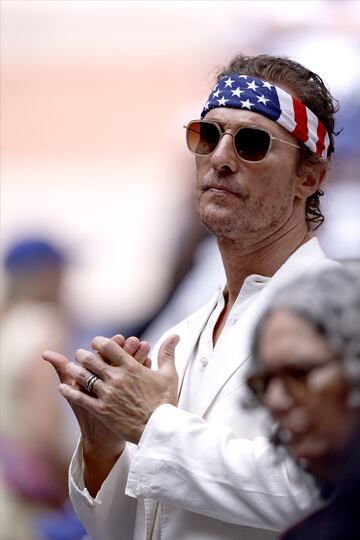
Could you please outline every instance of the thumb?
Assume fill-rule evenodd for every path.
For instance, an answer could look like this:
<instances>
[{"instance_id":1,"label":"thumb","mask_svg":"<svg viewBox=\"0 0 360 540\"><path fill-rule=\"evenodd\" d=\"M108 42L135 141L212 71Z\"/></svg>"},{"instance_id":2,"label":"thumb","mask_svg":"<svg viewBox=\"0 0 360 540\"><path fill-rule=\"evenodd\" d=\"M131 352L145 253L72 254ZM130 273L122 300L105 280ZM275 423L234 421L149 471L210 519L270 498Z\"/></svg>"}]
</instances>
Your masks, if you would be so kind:
<instances>
[{"instance_id":1,"label":"thumb","mask_svg":"<svg viewBox=\"0 0 360 540\"><path fill-rule=\"evenodd\" d=\"M63 355L59 353L51 351L46 351L42 354L42 358L47 361L53 366L56 371L58 376L61 383L71 384L72 380L72 377L66 373L66 367L69 363L69 360Z\"/></svg>"},{"instance_id":2,"label":"thumb","mask_svg":"<svg viewBox=\"0 0 360 540\"><path fill-rule=\"evenodd\" d=\"M164 371L171 372L176 371L174 360L175 358L175 349L181 338L177 335L172 335L165 339L161 345L158 354L158 367L159 371L166 372Z\"/></svg>"}]
</instances>

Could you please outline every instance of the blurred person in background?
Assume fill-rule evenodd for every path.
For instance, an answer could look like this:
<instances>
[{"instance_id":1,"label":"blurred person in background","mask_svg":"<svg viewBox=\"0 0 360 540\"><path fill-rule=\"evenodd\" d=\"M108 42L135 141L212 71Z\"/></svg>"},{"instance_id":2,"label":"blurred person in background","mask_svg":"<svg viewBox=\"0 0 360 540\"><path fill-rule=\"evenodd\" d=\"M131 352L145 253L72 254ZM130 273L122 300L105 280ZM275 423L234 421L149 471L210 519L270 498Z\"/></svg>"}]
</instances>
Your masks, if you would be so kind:
<instances>
[{"instance_id":1,"label":"blurred person in background","mask_svg":"<svg viewBox=\"0 0 360 540\"><path fill-rule=\"evenodd\" d=\"M39 538L36 521L49 510L60 507L67 496L67 467L70 451L78 432L75 423L56 396L56 387L53 379L39 358L41 352L50 342L56 347L69 349L72 321L62 301L62 286L67 263L65 254L56 244L46 238L34 237L25 237L12 245L5 255L6 284L1 314L1 352L0 375L1 394L0 419L0 487L1 491L0 516L0 535L3 540L33 540Z\"/></svg>"},{"instance_id":2,"label":"blurred person in background","mask_svg":"<svg viewBox=\"0 0 360 540\"><path fill-rule=\"evenodd\" d=\"M81 349L76 352L77 366L58 353L48 351L43 355L56 369L61 381L60 391L72 406L81 426L82 437L70 467L71 497L77 512L93 540L145 539L194 540L227 539L272 540L311 507L319 498L312 479L296 467L290 458L275 465L273 448L265 436L266 412L244 410L242 400L246 392L245 380L250 351L250 335L257 321L279 288L296 277L338 266L326 257L312 231L324 221L319 204L322 186L334 148L334 114L336 110L332 96L319 76L290 59L263 55L252 57L238 55L222 70L198 120L191 121L186 127L188 149L195 155L196 177L195 197L200 220L217 239L227 280L206 305L167 332L153 354L154 368L158 357L158 370L144 368L114 341L100 336L92 341L93 352Z\"/></svg>"},{"instance_id":3,"label":"blurred person in background","mask_svg":"<svg viewBox=\"0 0 360 540\"><path fill-rule=\"evenodd\" d=\"M272 436L275 445L286 450L302 468L314 475L320 487L325 506L313 513L280 537L284 540L322 539L327 540L354 540L360 537L360 306L360 260L344 263L343 267L297 281L282 290L271 307L261 319L254 335L253 352L253 372L248 379L248 384L257 400L268 408L277 425Z\"/></svg>"}]
</instances>

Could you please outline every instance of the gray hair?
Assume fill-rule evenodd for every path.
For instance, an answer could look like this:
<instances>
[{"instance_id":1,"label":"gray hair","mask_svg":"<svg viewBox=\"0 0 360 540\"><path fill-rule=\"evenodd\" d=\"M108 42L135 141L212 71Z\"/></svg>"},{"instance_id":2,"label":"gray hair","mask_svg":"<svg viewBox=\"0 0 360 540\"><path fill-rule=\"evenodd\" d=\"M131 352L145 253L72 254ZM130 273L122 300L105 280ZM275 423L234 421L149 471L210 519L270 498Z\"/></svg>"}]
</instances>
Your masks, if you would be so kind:
<instances>
[{"instance_id":1,"label":"gray hair","mask_svg":"<svg viewBox=\"0 0 360 540\"><path fill-rule=\"evenodd\" d=\"M341 266L294 281L282 289L272 303L270 308L263 314L255 330L252 343L252 354L255 370L259 369L260 365L259 352L259 343L263 327L268 317L276 310L282 309L290 311L299 315L312 323L328 343L331 349L339 356L345 377L349 384L349 404L354 407L360 407L360 260L343 261Z\"/></svg>"}]
</instances>

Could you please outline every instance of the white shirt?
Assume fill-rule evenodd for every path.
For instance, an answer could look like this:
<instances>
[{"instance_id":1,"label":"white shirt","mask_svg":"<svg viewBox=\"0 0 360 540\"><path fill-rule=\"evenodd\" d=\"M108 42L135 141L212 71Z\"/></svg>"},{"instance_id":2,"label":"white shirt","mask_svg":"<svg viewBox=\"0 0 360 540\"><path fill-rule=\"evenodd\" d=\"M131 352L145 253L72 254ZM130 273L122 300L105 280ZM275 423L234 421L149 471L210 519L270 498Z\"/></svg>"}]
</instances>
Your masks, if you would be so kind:
<instances>
[{"instance_id":1,"label":"white shirt","mask_svg":"<svg viewBox=\"0 0 360 540\"><path fill-rule=\"evenodd\" d=\"M224 288L219 288L217 302L204 327L200 335L192 356L188 364L180 393L179 407L193 413L194 407L194 403L197 399L197 395L200 385L207 383L206 376L208 369L215 360L217 348L220 347L228 332L255 299L270 278L254 274L246 278L236 300L229 313L224 326L215 347L213 344L213 335L215 326L225 306L224 293ZM222 362L226 362L226 358L222 358Z\"/></svg>"}]
</instances>

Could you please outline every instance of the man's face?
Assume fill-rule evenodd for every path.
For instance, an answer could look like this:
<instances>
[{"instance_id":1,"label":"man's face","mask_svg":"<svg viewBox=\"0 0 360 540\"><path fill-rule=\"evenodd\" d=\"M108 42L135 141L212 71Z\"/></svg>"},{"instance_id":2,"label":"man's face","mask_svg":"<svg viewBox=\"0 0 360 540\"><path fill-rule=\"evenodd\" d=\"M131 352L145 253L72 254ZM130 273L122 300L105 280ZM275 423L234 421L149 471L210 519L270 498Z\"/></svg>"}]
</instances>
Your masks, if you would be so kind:
<instances>
[{"instance_id":1,"label":"man's face","mask_svg":"<svg viewBox=\"0 0 360 540\"><path fill-rule=\"evenodd\" d=\"M242 161L235 152L232 137L228 135L224 135L213 153L209 156L196 156L196 171L197 175L196 194L196 203L200 219L207 228L217 236L235 239L247 236L260 240L280 228L290 219L293 213L298 179L296 172L297 149L277 141L273 141L271 151L262 163L250 163ZM222 107L210 110L205 117L206 120L214 120L224 129L235 133L237 128L236 124L264 127L274 136L294 144L298 141L281 126L260 114L249 111Z\"/></svg>"},{"instance_id":2,"label":"man's face","mask_svg":"<svg viewBox=\"0 0 360 540\"><path fill-rule=\"evenodd\" d=\"M264 326L260 338L259 356L266 375L267 384L264 388L263 401L287 437L287 447L296 457L307 460L309 467L313 472L327 475L331 473L331 466L350 436L355 424L354 410L347 406L348 386L342 373L341 364L325 339L310 322L299 316L289 312L279 310L270 315Z\"/></svg>"}]
</instances>

